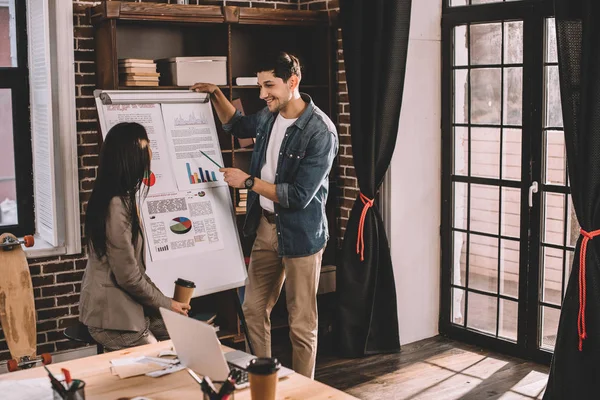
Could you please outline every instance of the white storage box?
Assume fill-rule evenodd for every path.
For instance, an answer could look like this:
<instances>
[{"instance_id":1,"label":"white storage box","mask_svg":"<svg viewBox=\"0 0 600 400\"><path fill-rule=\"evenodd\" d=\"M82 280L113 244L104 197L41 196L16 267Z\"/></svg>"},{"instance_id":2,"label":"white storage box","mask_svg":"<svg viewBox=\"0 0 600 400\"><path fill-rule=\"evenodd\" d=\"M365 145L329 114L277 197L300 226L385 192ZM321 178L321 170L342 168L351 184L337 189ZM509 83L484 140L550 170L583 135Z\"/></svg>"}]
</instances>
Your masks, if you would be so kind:
<instances>
[{"instance_id":1,"label":"white storage box","mask_svg":"<svg viewBox=\"0 0 600 400\"><path fill-rule=\"evenodd\" d=\"M160 73L160 82L161 86L190 86L198 82L212 83L218 85L227 85L226 60L227 56L201 56L197 57L176 57L156 60L158 70Z\"/></svg>"}]
</instances>

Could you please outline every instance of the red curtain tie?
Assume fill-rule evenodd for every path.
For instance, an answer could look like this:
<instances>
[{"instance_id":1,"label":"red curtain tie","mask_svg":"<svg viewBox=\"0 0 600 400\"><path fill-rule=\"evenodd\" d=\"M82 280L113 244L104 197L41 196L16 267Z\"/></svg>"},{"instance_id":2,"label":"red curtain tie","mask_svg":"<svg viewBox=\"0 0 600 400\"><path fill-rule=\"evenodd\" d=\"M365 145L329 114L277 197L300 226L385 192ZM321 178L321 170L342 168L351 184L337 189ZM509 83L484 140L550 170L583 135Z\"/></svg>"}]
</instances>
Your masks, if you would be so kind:
<instances>
[{"instance_id":1,"label":"red curtain tie","mask_svg":"<svg viewBox=\"0 0 600 400\"><path fill-rule=\"evenodd\" d=\"M358 228L357 243L357 248L356 252L361 255L360 256L361 261L364 261L364 224L367 212L369 208L373 206L374 199L370 199L361 192L360 194L360 198L363 204L363 208L360 219Z\"/></svg>"},{"instance_id":2,"label":"red curtain tie","mask_svg":"<svg viewBox=\"0 0 600 400\"><path fill-rule=\"evenodd\" d=\"M586 255L588 242L595 237L600 235L600 230L597 230L590 232L580 229L583 239L581 244L580 255L579 282L579 301L578 324L579 347L579 351L582 351L583 342L587 337L585 318L586 298Z\"/></svg>"}]
</instances>

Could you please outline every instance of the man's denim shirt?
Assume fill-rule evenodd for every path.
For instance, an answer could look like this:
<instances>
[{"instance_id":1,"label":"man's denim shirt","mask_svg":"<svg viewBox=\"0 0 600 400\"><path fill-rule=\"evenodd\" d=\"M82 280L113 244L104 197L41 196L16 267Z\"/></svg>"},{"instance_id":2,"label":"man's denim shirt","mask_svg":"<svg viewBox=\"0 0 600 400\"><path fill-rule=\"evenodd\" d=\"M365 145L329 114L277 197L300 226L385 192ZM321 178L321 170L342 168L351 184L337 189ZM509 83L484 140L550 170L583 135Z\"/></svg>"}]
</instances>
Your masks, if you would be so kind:
<instances>
[{"instance_id":1,"label":"man's denim shirt","mask_svg":"<svg viewBox=\"0 0 600 400\"><path fill-rule=\"evenodd\" d=\"M325 208L327 199L329 174L338 149L338 140L336 128L330 119L316 106L308 95L301 94L303 100L307 103L307 107L298 119L287 130L281 145L275 178L276 192L279 203L274 202L275 217L278 239L278 251L280 257L299 257L314 254L324 248L329 236ZM277 114L271 113L266 107L256 114L244 116L238 111L227 124L223 125L224 130L239 138L256 138L255 145L252 156L249 174L258 178L266 159L266 153L272 128ZM258 194L250 189L247 199L247 212L244 228L244 235L250 236L256 233L262 213Z\"/></svg>"}]
</instances>

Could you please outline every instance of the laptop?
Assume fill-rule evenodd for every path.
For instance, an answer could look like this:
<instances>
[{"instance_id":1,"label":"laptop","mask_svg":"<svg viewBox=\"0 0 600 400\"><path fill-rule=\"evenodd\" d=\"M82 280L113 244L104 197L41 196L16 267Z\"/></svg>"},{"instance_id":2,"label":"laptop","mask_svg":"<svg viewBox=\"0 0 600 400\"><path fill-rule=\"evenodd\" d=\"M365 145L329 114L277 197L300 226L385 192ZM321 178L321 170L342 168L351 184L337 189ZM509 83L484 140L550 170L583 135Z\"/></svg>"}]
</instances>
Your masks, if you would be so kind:
<instances>
[{"instance_id":1,"label":"laptop","mask_svg":"<svg viewBox=\"0 0 600 400\"><path fill-rule=\"evenodd\" d=\"M213 327L203 322L160 307L161 314L181 364L204 376L208 376L212 381L222 381L226 380L231 370L236 369L240 370L242 378L236 384L236 390L249 385L247 376L246 367L249 361L256 356L237 350L224 354L221 349L221 344ZM291 369L283 367L279 369L278 378L280 379L295 372Z\"/></svg>"}]
</instances>

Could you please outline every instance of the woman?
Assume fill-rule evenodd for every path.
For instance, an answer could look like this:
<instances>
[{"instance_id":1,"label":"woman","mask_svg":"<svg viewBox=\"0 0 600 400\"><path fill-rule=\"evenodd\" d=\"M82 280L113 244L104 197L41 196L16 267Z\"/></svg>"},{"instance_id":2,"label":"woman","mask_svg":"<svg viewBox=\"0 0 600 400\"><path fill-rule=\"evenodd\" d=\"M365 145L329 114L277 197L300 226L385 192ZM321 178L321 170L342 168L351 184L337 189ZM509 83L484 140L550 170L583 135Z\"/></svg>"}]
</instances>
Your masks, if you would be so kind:
<instances>
[{"instance_id":1,"label":"woman","mask_svg":"<svg viewBox=\"0 0 600 400\"><path fill-rule=\"evenodd\" d=\"M145 174L149 174L152 155L146 130L142 125L135 123L119 123L109 131L102 146L97 176L87 208L85 224L85 234L88 240L89 257L82 285L80 304L80 321L87 326L92 337L109 351L151 343L169 338L158 309L163 307L185 315L190 309L189 305L175 301L165 296L154 284L146 274L144 241L136 199L136 194L141 199L145 198L148 190L142 183Z\"/></svg>"}]
</instances>

